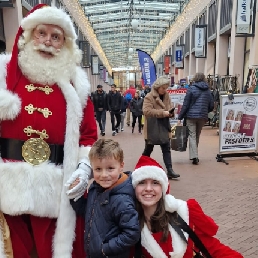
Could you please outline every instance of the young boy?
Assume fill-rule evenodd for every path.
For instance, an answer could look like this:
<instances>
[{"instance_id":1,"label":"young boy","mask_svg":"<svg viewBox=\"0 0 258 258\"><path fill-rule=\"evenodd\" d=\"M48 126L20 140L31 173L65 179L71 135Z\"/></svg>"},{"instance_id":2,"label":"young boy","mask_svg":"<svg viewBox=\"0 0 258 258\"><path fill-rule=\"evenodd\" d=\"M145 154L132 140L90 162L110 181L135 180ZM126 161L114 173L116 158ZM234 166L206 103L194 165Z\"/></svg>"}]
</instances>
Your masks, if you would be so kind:
<instances>
[{"instance_id":1,"label":"young boy","mask_svg":"<svg viewBox=\"0 0 258 258\"><path fill-rule=\"evenodd\" d=\"M138 218L138 214L135 208L135 195L131 179L131 172L123 172L124 163L123 158L123 152L118 143L110 139L100 139L94 143L90 151L89 157L93 172L94 180L90 187L86 198L82 197L76 201L72 200L70 202L77 215L81 215L85 216L85 228L84 245L87 257L96 258L106 257L113 258L125 258L129 257L130 251L130 247L134 245L140 238L140 228ZM72 185L73 188L77 183L76 179Z\"/></svg>"}]
</instances>

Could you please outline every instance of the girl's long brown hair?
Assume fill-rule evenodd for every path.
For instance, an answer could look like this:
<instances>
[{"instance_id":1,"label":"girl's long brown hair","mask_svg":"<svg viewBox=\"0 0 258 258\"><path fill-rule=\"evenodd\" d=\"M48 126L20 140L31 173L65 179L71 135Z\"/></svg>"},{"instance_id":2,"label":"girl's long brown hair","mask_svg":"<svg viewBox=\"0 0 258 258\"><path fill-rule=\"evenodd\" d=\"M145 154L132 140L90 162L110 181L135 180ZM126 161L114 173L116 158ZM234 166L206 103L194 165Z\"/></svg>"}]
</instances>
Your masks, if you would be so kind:
<instances>
[{"instance_id":1,"label":"girl's long brown hair","mask_svg":"<svg viewBox=\"0 0 258 258\"><path fill-rule=\"evenodd\" d=\"M152 232L154 233L159 232L163 232L162 236L160 240L161 242L165 242L167 239L169 234L169 230L168 226L172 220L176 223L177 219L177 213L170 213L165 210L165 206L164 202L163 197L158 201L156 210L150 219L151 231ZM136 208L138 212L139 216L139 220L141 228L142 229L146 220L144 215L144 211L140 202L137 199L136 204Z\"/></svg>"}]
</instances>

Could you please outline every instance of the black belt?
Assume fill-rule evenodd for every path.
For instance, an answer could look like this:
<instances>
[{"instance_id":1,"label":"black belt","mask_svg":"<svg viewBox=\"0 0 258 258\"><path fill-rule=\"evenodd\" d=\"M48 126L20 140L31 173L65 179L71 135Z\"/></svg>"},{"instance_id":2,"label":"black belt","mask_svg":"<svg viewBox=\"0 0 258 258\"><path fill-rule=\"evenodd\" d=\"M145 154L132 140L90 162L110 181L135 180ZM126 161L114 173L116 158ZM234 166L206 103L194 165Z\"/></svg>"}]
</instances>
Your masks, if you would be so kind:
<instances>
[{"instance_id":1,"label":"black belt","mask_svg":"<svg viewBox=\"0 0 258 258\"><path fill-rule=\"evenodd\" d=\"M0 147L1 157L4 159L20 160L24 160L22 156L22 147L25 141L13 139L5 138L0 138ZM52 163L58 164L62 164L63 162L64 152L63 148L65 147L62 145L52 144L48 144L51 152L50 154L49 161Z\"/></svg>"}]
</instances>

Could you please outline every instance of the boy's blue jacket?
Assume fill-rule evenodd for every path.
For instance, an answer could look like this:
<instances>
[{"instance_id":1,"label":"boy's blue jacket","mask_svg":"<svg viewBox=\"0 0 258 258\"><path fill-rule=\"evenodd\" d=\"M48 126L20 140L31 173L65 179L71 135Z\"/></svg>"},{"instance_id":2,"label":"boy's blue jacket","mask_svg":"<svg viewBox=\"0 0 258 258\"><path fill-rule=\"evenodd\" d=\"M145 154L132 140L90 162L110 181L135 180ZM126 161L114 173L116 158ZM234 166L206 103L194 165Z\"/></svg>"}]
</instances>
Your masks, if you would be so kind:
<instances>
[{"instance_id":1,"label":"boy's blue jacket","mask_svg":"<svg viewBox=\"0 0 258 258\"><path fill-rule=\"evenodd\" d=\"M91 258L99 258L103 257L116 258L125 258L129 257L130 251L130 247L134 246L140 237L140 227L138 218L138 214L135 208L135 193L132 185L131 172L125 172L122 177L127 179L121 180L122 182L110 189L106 190L94 181L89 189L87 198L82 197L77 201L75 202L71 199L71 204L76 213L85 216L85 226L84 245L86 253L86 257Z\"/></svg>"}]
</instances>

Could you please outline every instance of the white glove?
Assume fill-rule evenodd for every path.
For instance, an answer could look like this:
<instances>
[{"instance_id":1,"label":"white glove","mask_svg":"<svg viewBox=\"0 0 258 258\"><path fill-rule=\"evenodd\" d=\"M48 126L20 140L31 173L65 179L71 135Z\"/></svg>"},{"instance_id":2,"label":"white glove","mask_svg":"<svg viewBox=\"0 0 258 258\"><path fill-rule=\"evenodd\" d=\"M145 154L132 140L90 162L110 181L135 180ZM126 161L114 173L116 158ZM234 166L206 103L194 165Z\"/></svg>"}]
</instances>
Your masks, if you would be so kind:
<instances>
[{"instance_id":1,"label":"white glove","mask_svg":"<svg viewBox=\"0 0 258 258\"><path fill-rule=\"evenodd\" d=\"M83 196L87 188L89 179L91 178L92 170L88 161L88 160L85 159L80 161L78 167L73 173L67 182L66 181L65 187L67 187L67 189L66 193L69 199L74 199L74 201L76 201L82 196ZM71 185L77 179L79 179L79 183L76 186L69 190L69 188Z\"/></svg>"}]
</instances>

